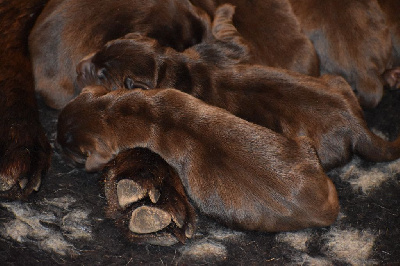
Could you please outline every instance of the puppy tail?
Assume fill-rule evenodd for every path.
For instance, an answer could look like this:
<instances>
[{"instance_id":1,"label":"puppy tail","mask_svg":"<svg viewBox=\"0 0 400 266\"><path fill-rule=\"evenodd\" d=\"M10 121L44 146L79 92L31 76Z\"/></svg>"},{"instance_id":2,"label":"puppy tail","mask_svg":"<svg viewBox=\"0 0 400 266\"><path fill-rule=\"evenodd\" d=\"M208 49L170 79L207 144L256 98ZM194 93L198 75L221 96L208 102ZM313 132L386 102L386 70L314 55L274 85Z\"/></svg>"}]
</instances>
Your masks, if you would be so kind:
<instances>
[{"instance_id":1,"label":"puppy tail","mask_svg":"<svg viewBox=\"0 0 400 266\"><path fill-rule=\"evenodd\" d=\"M391 142L383 139L368 130L368 134L361 134L355 144L354 152L362 157L367 160L375 162L382 162L395 160L400 158L400 136L395 141Z\"/></svg>"}]
</instances>

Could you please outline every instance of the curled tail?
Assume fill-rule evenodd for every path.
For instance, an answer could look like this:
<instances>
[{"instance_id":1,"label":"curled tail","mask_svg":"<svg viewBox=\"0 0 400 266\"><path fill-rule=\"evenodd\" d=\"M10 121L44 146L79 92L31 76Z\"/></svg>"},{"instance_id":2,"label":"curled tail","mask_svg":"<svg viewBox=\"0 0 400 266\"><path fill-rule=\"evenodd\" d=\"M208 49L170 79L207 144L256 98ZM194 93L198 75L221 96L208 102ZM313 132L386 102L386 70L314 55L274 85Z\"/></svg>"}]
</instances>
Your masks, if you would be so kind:
<instances>
[{"instance_id":1,"label":"curled tail","mask_svg":"<svg viewBox=\"0 0 400 266\"><path fill-rule=\"evenodd\" d=\"M400 136L395 141L391 142L383 139L368 130L368 131L363 134L360 134L355 144L354 152L362 157L367 160L375 162L382 162L395 160L400 158Z\"/></svg>"}]
</instances>

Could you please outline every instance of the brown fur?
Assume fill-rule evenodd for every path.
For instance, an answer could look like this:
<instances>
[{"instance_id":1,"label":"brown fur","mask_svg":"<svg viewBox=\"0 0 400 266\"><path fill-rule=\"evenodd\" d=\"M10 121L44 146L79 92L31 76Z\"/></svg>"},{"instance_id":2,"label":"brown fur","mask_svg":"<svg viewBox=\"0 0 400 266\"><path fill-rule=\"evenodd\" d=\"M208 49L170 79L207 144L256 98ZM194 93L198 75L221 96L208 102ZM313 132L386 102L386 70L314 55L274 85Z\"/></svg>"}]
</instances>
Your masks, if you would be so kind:
<instances>
[{"instance_id":1,"label":"brown fur","mask_svg":"<svg viewBox=\"0 0 400 266\"><path fill-rule=\"evenodd\" d=\"M25 198L33 191L39 189L42 175L46 172L50 162L50 146L39 120L29 59L27 43L27 36L39 11L43 8L43 1L38 0L25 3L15 2L13 6L9 6L5 1L0 2L0 30L2 34L0 40L0 197L11 198Z\"/></svg>"},{"instance_id":2,"label":"brown fur","mask_svg":"<svg viewBox=\"0 0 400 266\"><path fill-rule=\"evenodd\" d=\"M376 0L330 0L326 1L312 0L291 0L292 7L301 24L303 30L313 43L320 59L321 73L337 74L343 76L355 90L361 104L366 107L375 107L382 99L384 83L381 76L386 69L392 68L392 42L388 25L385 20L385 15ZM392 12L396 12L393 5L395 1L392 1Z\"/></svg>"},{"instance_id":3,"label":"brown fur","mask_svg":"<svg viewBox=\"0 0 400 266\"><path fill-rule=\"evenodd\" d=\"M27 37L38 15L46 5L30 35L30 45L36 89L51 107L60 108L81 91L75 83L75 66L84 56L99 49L108 41L121 37L130 32L137 32L156 39L161 45L171 47L180 52L197 43L210 40L209 25L218 4L229 2L237 6L234 21L241 34L246 37L251 52L241 51L254 56L246 59L262 64L285 68L313 75L318 75L318 59L310 41L305 37L293 12L287 1L270 0L266 1L225 0L217 1L146 1L102 0L93 5L93 1L63 0L53 0L48 3L44 0L33 1L3 1L0 5L0 30L4 36L0 41L0 183L1 197L23 198L39 187L41 177L46 171L49 165L50 148L38 118L28 47ZM131 155L136 156L130 159L132 163L142 163L136 150L129 150L114 159L114 167L109 170L108 180L112 186L118 177L119 170L129 169L136 173L135 167L122 162ZM177 197L182 194L182 190L171 168L160 160L155 160L165 176L166 186L174 186ZM394 13L387 12L388 19L393 40L398 36L395 30L398 19ZM380 1L384 10L391 10L385 5L396 5L395 1ZM179 200L188 211L191 205L182 196ZM356 123L361 122L358 107L354 107ZM242 60L221 54L232 61L227 64ZM219 100L215 95L203 95L204 98L210 97ZM112 206L112 191L107 202ZM379 100L379 89L377 94L371 98ZM188 224L192 223L192 216L188 215ZM240 115L256 118L252 114ZM393 77L394 72L389 72L389 78ZM306 226L303 220L298 226ZM207 193L206 189L196 193ZM293 121L289 116L288 123ZM378 57L378 65L382 64Z\"/></svg>"},{"instance_id":4,"label":"brown fur","mask_svg":"<svg viewBox=\"0 0 400 266\"><path fill-rule=\"evenodd\" d=\"M155 41L141 35L130 35L125 38L109 42L104 48L78 66L78 70L87 71L79 74L84 85L97 84L112 88L126 85L126 79L133 83L129 88L141 86L148 89L172 87L190 94L212 105L223 108L246 120L269 128L290 138L307 135L312 140L322 164L326 170L348 162L354 152L371 161L385 161L400 158L400 140L390 143L371 133L364 120L362 111L349 85L340 77L326 75L319 78L311 77L283 70L261 66L242 64L236 64L226 67L227 58L215 56L210 59L202 55L213 54L231 55L225 46L218 42L211 44L199 44L181 53L159 46ZM145 56L147 61L136 59ZM101 73L100 79L96 73Z\"/></svg>"},{"instance_id":5,"label":"brown fur","mask_svg":"<svg viewBox=\"0 0 400 266\"><path fill-rule=\"evenodd\" d=\"M243 37L247 40L254 55L253 63L261 64L273 67L282 68L313 76L317 76L320 74L318 57L312 44L302 31L299 23L292 9L288 0L217 0L218 5L229 3L236 7L236 11L233 20L235 26Z\"/></svg>"},{"instance_id":6,"label":"brown fur","mask_svg":"<svg viewBox=\"0 0 400 266\"><path fill-rule=\"evenodd\" d=\"M73 1L52 1L44 10L38 20L31 34L30 45L37 91L43 96L49 106L56 108L61 108L79 92L74 83L76 76L74 67L85 56L97 50L108 41L121 37L130 32L136 32L156 39L161 45L171 47L180 51L207 38L210 16L214 15L206 12L216 11L213 1L195 1L198 7L193 5L188 1L178 1L174 0L151 2L117 0L119 1L103 0L95 5L90 1ZM311 43L300 31L300 27L287 1L275 0L264 1L260 0L250 4L246 1L232 1L221 2L233 2L237 7L238 14L236 18L239 29L249 41L250 47L254 53L253 62L294 70L305 74L318 75L319 71L317 55ZM163 14L157 20L153 19L153 14ZM257 5L257 13L252 12ZM87 12L89 6L92 13ZM110 13L109 10L119 10ZM284 29L279 25L285 25ZM278 43L286 45L276 45Z\"/></svg>"},{"instance_id":7,"label":"brown fur","mask_svg":"<svg viewBox=\"0 0 400 266\"><path fill-rule=\"evenodd\" d=\"M392 38L393 52L393 66L400 66L400 11L399 13L400 7L400 1L394 0L378 0L379 5L385 14L386 22L388 26Z\"/></svg>"},{"instance_id":8,"label":"brown fur","mask_svg":"<svg viewBox=\"0 0 400 266\"><path fill-rule=\"evenodd\" d=\"M158 154L176 169L189 196L202 212L234 227L249 230L273 231L292 230L315 226L327 226L335 220L338 213L338 202L335 188L329 178L325 175L309 139L302 137L290 140L263 127L242 120L222 109L208 105L190 95L171 89L143 91L139 89L134 91L118 90L110 93L103 87L88 87L60 113L58 127L58 142L77 157L86 159L85 166L88 171L101 169L109 160L121 151L137 147L147 148Z\"/></svg>"},{"instance_id":9,"label":"brown fur","mask_svg":"<svg viewBox=\"0 0 400 266\"><path fill-rule=\"evenodd\" d=\"M194 6L188 1L147 1L103 0L94 5L92 1L83 1L74 0L70 1L51 1L42 12L35 25L30 35L29 45L32 58L36 89L44 98L47 104L54 108L62 108L77 92L74 83L76 77L75 66L83 57L99 48L106 42L132 32L139 32L157 39L162 45L172 47L178 50L183 50L207 37L209 18L204 11ZM160 14L157 20L154 20L153 14ZM108 10L118 10L118 12L112 12Z\"/></svg>"}]
</instances>

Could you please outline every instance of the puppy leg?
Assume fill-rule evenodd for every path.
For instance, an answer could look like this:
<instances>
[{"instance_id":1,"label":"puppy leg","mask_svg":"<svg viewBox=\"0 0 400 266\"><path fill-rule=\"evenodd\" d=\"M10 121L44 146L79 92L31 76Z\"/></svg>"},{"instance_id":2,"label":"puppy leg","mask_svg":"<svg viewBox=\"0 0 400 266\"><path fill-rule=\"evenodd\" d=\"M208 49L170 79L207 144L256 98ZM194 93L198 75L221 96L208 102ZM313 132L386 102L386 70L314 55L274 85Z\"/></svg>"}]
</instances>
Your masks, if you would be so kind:
<instances>
[{"instance_id":1,"label":"puppy leg","mask_svg":"<svg viewBox=\"0 0 400 266\"><path fill-rule=\"evenodd\" d=\"M15 199L25 198L35 190L38 190L41 183L41 179L49 168L51 151L47 138L39 120L39 116L35 97L31 67L26 47L29 30L46 1L1 1L0 6L0 15L1 19L0 28L2 35L0 39L0 163L0 197Z\"/></svg>"},{"instance_id":2,"label":"puppy leg","mask_svg":"<svg viewBox=\"0 0 400 266\"><path fill-rule=\"evenodd\" d=\"M229 226L247 230L272 231L295 230L308 227L331 225L335 220L339 209L336 191L332 183L324 172L309 139L304 137L293 140L288 139L267 129L238 118L224 110L208 105L189 95L173 89L143 91L139 90L127 91L119 90L106 94L106 89L97 87L87 89L64 109L60 115L58 129L58 140L61 145L83 157L87 156L86 169L101 169L104 161L115 156L123 150L138 147L145 147L157 153L176 170L188 195L201 212L216 219ZM82 111L87 115L82 118Z\"/></svg>"}]
</instances>

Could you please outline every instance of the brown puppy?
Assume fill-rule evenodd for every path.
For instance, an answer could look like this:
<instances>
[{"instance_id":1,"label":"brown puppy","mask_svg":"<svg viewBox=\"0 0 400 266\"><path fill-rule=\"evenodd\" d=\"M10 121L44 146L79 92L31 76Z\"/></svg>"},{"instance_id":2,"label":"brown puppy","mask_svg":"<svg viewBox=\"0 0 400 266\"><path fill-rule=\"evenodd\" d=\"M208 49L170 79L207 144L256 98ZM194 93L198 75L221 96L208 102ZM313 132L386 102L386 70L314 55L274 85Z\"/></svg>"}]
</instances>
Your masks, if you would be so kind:
<instances>
[{"instance_id":1,"label":"brown puppy","mask_svg":"<svg viewBox=\"0 0 400 266\"><path fill-rule=\"evenodd\" d=\"M222 109L211 106L185 93L173 89L151 90L118 90L109 93L104 87L88 87L60 113L58 127L58 141L74 158L84 162L87 170L98 170L119 153L125 150L140 147L148 148L158 154L176 170L189 196L197 207L204 213L219 220L232 227L249 230L270 231L295 230L308 227L329 225L335 221L339 209L336 191L333 184L323 171L310 140L306 137L288 139L266 128L250 123L235 116ZM138 213L134 210L128 227L133 231L147 232L147 225L136 221ZM168 214L152 209L160 224L170 223L171 218ZM126 207L125 201L121 199L122 207Z\"/></svg>"},{"instance_id":2,"label":"brown puppy","mask_svg":"<svg viewBox=\"0 0 400 266\"><path fill-rule=\"evenodd\" d=\"M221 67L218 63L223 57L212 57L214 64L210 64L210 59L203 56L205 48L208 54L213 46L219 52L221 48L219 44L199 44L180 53L172 49L161 47L154 40L138 35L130 35L125 38L109 42L104 48L78 66L80 80L83 85L100 84L110 88L125 86L129 89L139 87L147 89L172 87L190 94L212 105L220 107L246 120L269 128L288 137L307 136L312 140L324 168L329 169L340 165L348 161L353 153L373 161L386 161L400 158L400 139L392 143L383 140L369 130L363 118L363 113L351 88L341 77L325 75L320 78L315 78L284 70L254 65L239 64L228 67ZM145 61L136 59L144 56L148 59Z\"/></svg>"},{"instance_id":3,"label":"brown puppy","mask_svg":"<svg viewBox=\"0 0 400 266\"><path fill-rule=\"evenodd\" d=\"M51 1L45 8L39 17L30 35L29 43L35 79L35 88L43 97L48 105L57 109L61 108L79 92L75 89L74 82L76 77L75 66L83 57L99 48L108 41L125 35L131 32L138 32L157 39L161 45L172 47L180 51L207 38L209 21L209 16L202 10L192 5L189 0L179 1L174 0L160 1L150 1L102 0L95 5L90 1L71 0L73 1ZM153 18L156 13L159 19ZM117 10L117 12L110 12L110 10Z\"/></svg>"},{"instance_id":4,"label":"brown puppy","mask_svg":"<svg viewBox=\"0 0 400 266\"><path fill-rule=\"evenodd\" d=\"M375 107L381 100L383 93L383 84L382 75L386 69L392 69L392 42L388 25L385 20L385 16L376 0L354 0L350 1L336 0L321 1L317 0L291 0L292 7L301 24L303 30L313 43L320 59L321 73L337 74L345 78L357 93L361 105L365 107ZM392 12L398 13L398 9L392 6Z\"/></svg>"},{"instance_id":5,"label":"brown puppy","mask_svg":"<svg viewBox=\"0 0 400 266\"><path fill-rule=\"evenodd\" d=\"M76 76L74 67L84 56L97 50L108 41L121 37L128 33L135 32L154 38L163 46L168 46L180 51L208 38L210 21L210 15L202 7L208 11L215 10L212 0L202 2L199 7L193 5L189 0L181 1L172 0L164 1L132 1L119 0L115 1L103 0L95 5L90 1L71 0L48 4L38 19L30 35L29 45L31 53L34 72L36 89L44 98L49 106L60 109L79 92L74 83ZM293 14L287 1L271 0L264 2L259 0L257 18L247 5L247 1L238 1L238 9L243 15L239 18L239 25L249 39L250 47L255 53L253 60L258 63L290 69L307 74L318 75L318 62L316 53L310 41L300 32L300 28ZM278 21L285 24L290 29L284 29L291 34L278 35L282 28L277 27ZM264 25L256 32L255 23L261 23L268 18L265 24L273 30L268 31ZM276 46L276 41L286 44ZM118 12L109 12L109 10L118 10ZM88 5L91 13L87 14ZM269 8L275 5L279 5L273 9ZM156 21L153 16L159 16ZM271 36L270 31L276 34Z\"/></svg>"},{"instance_id":6,"label":"brown puppy","mask_svg":"<svg viewBox=\"0 0 400 266\"><path fill-rule=\"evenodd\" d=\"M109 40L120 37L129 32L141 32L155 38L162 44L181 50L202 40L207 33L208 17L205 12L194 6L188 1L150 1L100 0L94 5L92 0L50 0L23 0L19 1L1 1L0 6L0 31L3 37L0 41L0 185L0 197L17 198L26 197L40 186L41 178L48 168L50 160L50 146L39 121L34 89L40 92L50 107L60 108L77 93L74 86L75 78L75 65L87 54L94 51ZM213 10L213 1L200 1L205 8ZM30 58L33 60L33 74L32 67ZM30 44L27 43L30 34ZM207 16L207 21L202 20Z\"/></svg>"},{"instance_id":7,"label":"brown puppy","mask_svg":"<svg viewBox=\"0 0 400 266\"><path fill-rule=\"evenodd\" d=\"M41 177L49 165L50 149L47 139L39 122L34 89L42 95L48 105L54 108L61 108L72 98L79 93L75 85L75 66L84 56L97 50L109 40L121 37L130 32L139 32L156 39L163 45L168 46L180 51L207 38L209 20L208 16L212 17L219 2L211 0L196 0L186 1L176 0L154 1L98 0L94 5L92 0L21 0L17 1L1 1L0 6L0 31L3 37L0 41L0 102L0 116L2 120L0 131L0 192L1 197L19 198L28 195L39 186ZM318 74L318 60L312 44L303 34L286 0L250 1L240 0L222 1L231 2L237 6L238 14L235 18L235 22L249 41L256 55L253 59L262 64L268 64L314 75ZM28 53L28 34L30 38Z\"/></svg>"}]
</instances>

